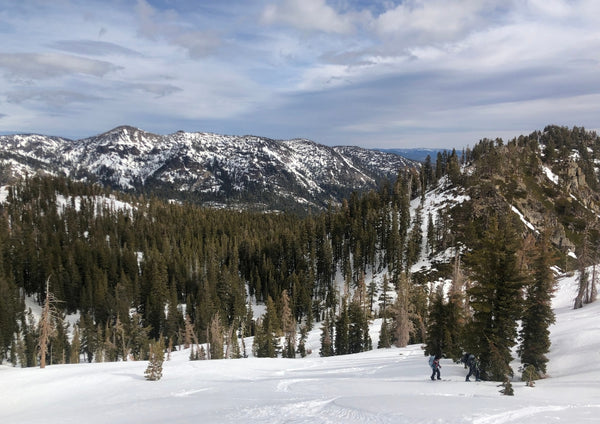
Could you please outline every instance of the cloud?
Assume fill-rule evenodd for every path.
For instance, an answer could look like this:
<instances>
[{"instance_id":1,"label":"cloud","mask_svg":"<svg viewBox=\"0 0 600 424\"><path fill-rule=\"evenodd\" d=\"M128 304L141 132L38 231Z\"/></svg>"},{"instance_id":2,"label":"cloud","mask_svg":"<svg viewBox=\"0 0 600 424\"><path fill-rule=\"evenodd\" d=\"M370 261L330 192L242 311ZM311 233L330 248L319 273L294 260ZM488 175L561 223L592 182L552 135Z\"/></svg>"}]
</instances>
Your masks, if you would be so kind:
<instances>
[{"instance_id":1,"label":"cloud","mask_svg":"<svg viewBox=\"0 0 600 424\"><path fill-rule=\"evenodd\" d=\"M574 11L573 4L568 4L563 0L529 0L527 3L529 8L533 14L556 18L559 19L567 19L572 17Z\"/></svg>"},{"instance_id":2,"label":"cloud","mask_svg":"<svg viewBox=\"0 0 600 424\"><path fill-rule=\"evenodd\" d=\"M266 6L262 13L261 20L264 24L270 25L275 24L285 24L304 31L318 31L329 33L347 34L353 32L354 28L353 18L349 15L345 14L341 14L327 4L325 0L286 0L275 4L271 4Z\"/></svg>"},{"instance_id":3,"label":"cloud","mask_svg":"<svg viewBox=\"0 0 600 424\"><path fill-rule=\"evenodd\" d=\"M400 49L408 47L441 43L445 44L455 42L472 32L490 25L485 16L493 10L495 2L487 0L407 0L379 15L372 23L375 33ZM496 17L500 16L502 12L496 11Z\"/></svg>"},{"instance_id":4,"label":"cloud","mask_svg":"<svg viewBox=\"0 0 600 424\"><path fill-rule=\"evenodd\" d=\"M88 40L61 40L49 44L49 47L60 50L72 53L84 55L97 56L121 55L124 56L138 57L142 54L133 50L113 43L100 41Z\"/></svg>"},{"instance_id":5,"label":"cloud","mask_svg":"<svg viewBox=\"0 0 600 424\"><path fill-rule=\"evenodd\" d=\"M185 24L185 20L180 18L177 12L170 10L161 11L156 9L144 0L138 0L136 7L138 22L138 31L140 35L151 40L156 41L162 39L172 45L182 47L187 51L190 58L195 59L199 59L210 55L216 52L221 44L221 39L212 31L202 31L195 29L191 29Z\"/></svg>"},{"instance_id":6,"label":"cloud","mask_svg":"<svg viewBox=\"0 0 600 424\"><path fill-rule=\"evenodd\" d=\"M189 55L193 59L199 59L210 55L216 51L221 44L221 40L214 34L209 32L191 31L185 31L168 39L172 44L180 46L186 49Z\"/></svg>"},{"instance_id":7,"label":"cloud","mask_svg":"<svg viewBox=\"0 0 600 424\"><path fill-rule=\"evenodd\" d=\"M20 80L24 78L35 79L44 79L58 77L71 74L83 74L98 77L102 77L108 73L119 69L120 68L108 62L88 59L71 55L55 53L0 53L0 69L3 69L9 77Z\"/></svg>"},{"instance_id":8,"label":"cloud","mask_svg":"<svg viewBox=\"0 0 600 424\"><path fill-rule=\"evenodd\" d=\"M157 98L166 96L183 90L178 87L169 84L155 83L132 83L134 84L129 84L123 87L127 90L131 89L138 90L155 95Z\"/></svg>"},{"instance_id":9,"label":"cloud","mask_svg":"<svg viewBox=\"0 0 600 424\"><path fill-rule=\"evenodd\" d=\"M51 89L45 88L41 89L35 88L24 88L13 90L6 93L6 98L8 103L18 104L33 103L47 107L61 108L74 103L82 103L97 102L102 99L97 96L76 91L61 89Z\"/></svg>"}]
</instances>

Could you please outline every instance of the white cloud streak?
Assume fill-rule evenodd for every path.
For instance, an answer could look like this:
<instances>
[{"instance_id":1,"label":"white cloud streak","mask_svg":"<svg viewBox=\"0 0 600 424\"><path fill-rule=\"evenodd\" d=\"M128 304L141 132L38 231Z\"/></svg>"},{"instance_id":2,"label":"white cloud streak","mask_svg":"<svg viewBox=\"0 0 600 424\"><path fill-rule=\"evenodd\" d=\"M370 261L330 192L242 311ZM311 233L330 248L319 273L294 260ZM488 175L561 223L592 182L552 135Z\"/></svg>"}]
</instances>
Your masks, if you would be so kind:
<instances>
[{"instance_id":1,"label":"white cloud streak","mask_svg":"<svg viewBox=\"0 0 600 424\"><path fill-rule=\"evenodd\" d=\"M88 59L71 55L52 53L0 53L0 68L10 77L16 79L26 78L41 79L57 77L65 75L78 73L92 76L101 77L112 71L116 71L120 68L108 62Z\"/></svg>"}]
</instances>

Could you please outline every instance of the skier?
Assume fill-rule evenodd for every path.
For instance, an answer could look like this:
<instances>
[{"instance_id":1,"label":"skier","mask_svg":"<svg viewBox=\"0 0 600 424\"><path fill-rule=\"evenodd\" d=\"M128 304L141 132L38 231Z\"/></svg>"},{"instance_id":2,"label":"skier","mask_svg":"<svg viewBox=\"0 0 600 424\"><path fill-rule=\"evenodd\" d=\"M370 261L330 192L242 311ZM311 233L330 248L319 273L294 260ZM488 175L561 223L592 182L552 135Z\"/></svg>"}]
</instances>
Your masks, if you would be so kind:
<instances>
[{"instance_id":1,"label":"skier","mask_svg":"<svg viewBox=\"0 0 600 424\"><path fill-rule=\"evenodd\" d=\"M437 355L433 355L432 353L429 358L429 364L432 370L431 380L435 380L436 375L437 376L437 380L441 380L440 374L440 370L441 366L439 362L440 357Z\"/></svg>"},{"instance_id":2,"label":"skier","mask_svg":"<svg viewBox=\"0 0 600 424\"><path fill-rule=\"evenodd\" d=\"M473 354L470 354L467 359L466 364L469 368L469 372L466 377L465 381L469 382L470 381L470 377L474 374L476 381L480 381L479 361L476 358Z\"/></svg>"}]
</instances>

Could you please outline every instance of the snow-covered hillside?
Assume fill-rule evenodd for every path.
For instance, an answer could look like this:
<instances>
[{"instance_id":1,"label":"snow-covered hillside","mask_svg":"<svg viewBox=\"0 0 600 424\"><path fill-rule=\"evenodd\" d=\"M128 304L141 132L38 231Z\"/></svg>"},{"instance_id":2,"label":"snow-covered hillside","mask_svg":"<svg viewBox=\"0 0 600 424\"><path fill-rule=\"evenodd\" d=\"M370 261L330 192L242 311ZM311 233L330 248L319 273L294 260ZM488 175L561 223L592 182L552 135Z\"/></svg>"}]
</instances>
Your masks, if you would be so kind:
<instances>
[{"instance_id":1,"label":"snow-covered hillside","mask_svg":"<svg viewBox=\"0 0 600 424\"><path fill-rule=\"evenodd\" d=\"M39 171L57 175L62 174L80 181L97 181L117 189L146 191L150 188L174 198L182 197L225 203L233 199L237 202L259 202L324 207L330 202L338 203L353 190L375 189L383 178L394 180L400 169L418 166L415 162L394 154L355 147L328 147L305 139L277 140L254 136L235 136L198 132L178 132L166 135L158 135L128 126L121 126L102 134L79 140L75 140L39 135L14 135L0 136L0 164L9 166L14 175L32 174Z\"/></svg>"},{"instance_id":2,"label":"snow-covered hillside","mask_svg":"<svg viewBox=\"0 0 600 424\"><path fill-rule=\"evenodd\" d=\"M514 397L501 396L496 382L464 382L465 372L463 366L442 359L442 381L430 381L426 356L419 345L371 351L353 355L324 358L318 357L320 329L313 330L308 341L313 353L304 359L261 359L257 358L189 362L187 350L173 352L171 360L165 362L163 378L153 383L144 379L145 362L127 362L50 366L45 369L0 367L0 422L20 424L87 423L233 423L471 423L475 424L546 423L562 422L575 423L597 422L600 411L600 364L598 356L600 349L600 302L573 311L572 306L576 291L576 276L561 278L554 305L558 320L551 328L552 347L549 356L549 378L540 381L532 388L517 380L513 381ZM379 321L372 324L372 338L376 346Z\"/></svg>"}]
</instances>

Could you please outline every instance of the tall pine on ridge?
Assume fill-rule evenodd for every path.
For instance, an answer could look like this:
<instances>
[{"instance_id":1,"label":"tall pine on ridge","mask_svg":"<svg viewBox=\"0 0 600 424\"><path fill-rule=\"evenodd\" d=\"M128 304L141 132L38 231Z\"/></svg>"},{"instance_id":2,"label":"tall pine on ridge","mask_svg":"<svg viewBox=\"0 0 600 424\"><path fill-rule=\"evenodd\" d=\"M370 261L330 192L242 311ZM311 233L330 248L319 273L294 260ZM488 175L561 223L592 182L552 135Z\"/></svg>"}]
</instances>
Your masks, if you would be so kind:
<instances>
[{"instance_id":1,"label":"tall pine on ridge","mask_svg":"<svg viewBox=\"0 0 600 424\"><path fill-rule=\"evenodd\" d=\"M502 381L513 374L510 364L512 359L511 350L517 339L517 320L521 317L523 277L518 266L516 254L520 246L521 241L508 214L492 216L478 244L465 259L471 270L472 285L468 292L471 300L470 305L473 311L472 319L467 325L466 331L467 349L478 356L480 360L482 378L487 380Z\"/></svg>"}]
</instances>

